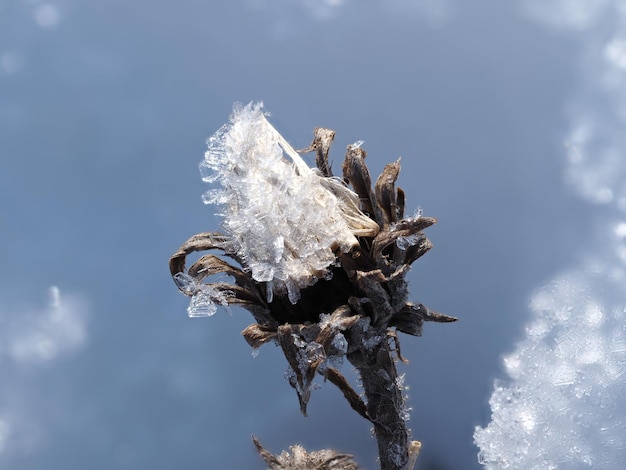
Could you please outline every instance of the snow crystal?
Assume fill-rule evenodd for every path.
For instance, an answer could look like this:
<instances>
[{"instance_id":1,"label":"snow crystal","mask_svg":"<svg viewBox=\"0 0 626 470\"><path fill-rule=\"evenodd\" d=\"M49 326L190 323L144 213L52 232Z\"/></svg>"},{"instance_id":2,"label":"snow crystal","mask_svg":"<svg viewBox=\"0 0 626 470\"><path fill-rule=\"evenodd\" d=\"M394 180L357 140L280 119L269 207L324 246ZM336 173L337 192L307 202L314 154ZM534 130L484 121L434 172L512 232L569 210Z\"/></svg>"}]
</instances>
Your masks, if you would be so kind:
<instances>
[{"instance_id":1,"label":"snow crystal","mask_svg":"<svg viewBox=\"0 0 626 470\"><path fill-rule=\"evenodd\" d=\"M326 357L319 356L320 359L323 359L323 362L319 364L318 370L322 372L328 368L341 369L348 349L348 343L343 333L337 332L334 336L327 351L323 351Z\"/></svg>"},{"instance_id":2,"label":"snow crystal","mask_svg":"<svg viewBox=\"0 0 626 470\"><path fill-rule=\"evenodd\" d=\"M199 283L196 279L185 273L181 272L174 275L174 281L182 292L191 297L190 303L187 309L188 315L193 318L198 317L205 317L214 315L217 310L217 304L221 305L228 308L228 294L217 289L209 285Z\"/></svg>"},{"instance_id":3,"label":"snow crystal","mask_svg":"<svg viewBox=\"0 0 626 470\"><path fill-rule=\"evenodd\" d=\"M626 225L622 222L595 220L594 226L614 231L609 240L590 242L583 247L597 252L587 254L585 270L562 278L534 297L532 304L533 316L525 338L505 361L510 382L497 384L491 398L492 417L488 427L476 429L474 438L480 448L479 461L491 469L570 469L589 468L610 470L624 467L626 460L626 368L624 290L626 251L624 244ZM537 19L559 26L589 30L581 69L585 72L576 98L569 103L571 126L566 143L568 150L564 177L574 191L590 202L611 205L620 211L626 211L626 166L624 156L624 126L626 122L624 87L626 76L626 9L622 0L527 0Z\"/></svg>"},{"instance_id":4,"label":"snow crystal","mask_svg":"<svg viewBox=\"0 0 626 470\"><path fill-rule=\"evenodd\" d=\"M307 346L307 342L298 334L292 333L292 338L293 344L299 348L304 348Z\"/></svg>"},{"instance_id":5,"label":"snow crystal","mask_svg":"<svg viewBox=\"0 0 626 470\"><path fill-rule=\"evenodd\" d=\"M189 317L195 318L196 317L206 317L214 315L217 311L217 307L214 302L210 295L206 292L201 291L194 295L191 299L190 303L187 310Z\"/></svg>"},{"instance_id":6,"label":"snow crystal","mask_svg":"<svg viewBox=\"0 0 626 470\"><path fill-rule=\"evenodd\" d=\"M299 387L297 381L297 376L294 370L290 367L288 367L284 373L284 378L289 382L292 387L298 389L299 391Z\"/></svg>"},{"instance_id":7,"label":"snow crystal","mask_svg":"<svg viewBox=\"0 0 626 470\"><path fill-rule=\"evenodd\" d=\"M173 278L177 286L181 291L187 295L194 295L198 289L198 285L196 280L191 276L182 272L174 274Z\"/></svg>"},{"instance_id":8,"label":"snow crystal","mask_svg":"<svg viewBox=\"0 0 626 470\"><path fill-rule=\"evenodd\" d=\"M311 285L328 274L328 268L336 262L335 250L346 252L358 244L355 235L372 234L377 230L372 221L358 210L358 196L347 188L340 180L322 177L316 169L311 169L266 119L261 104L250 104L246 106L236 105L231 120L207 141L208 149L199 169L204 182L220 182L222 188L208 190L203 197L204 203L221 205L219 214L223 216L223 226L230 237L239 257L244 261L254 280L268 283L267 297L270 302L274 293L287 294L290 301L295 304L299 299L301 289Z\"/></svg>"},{"instance_id":9,"label":"snow crystal","mask_svg":"<svg viewBox=\"0 0 626 470\"><path fill-rule=\"evenodd\" d=\"M341 354L346 354L348 349L348 343L344 335L340 333L337 333L334 337L331 344L333 348Z\"/></svg>"},{"instance_id":10,"label":"snow crystal","mask_svg":"<svg viewBox=\"0 0 626 470\"><path fill-rule=\"evenodd\" d=\"M323 329L331 325L331 321L332 315L323 313L319 316L318 326L319 324L320 329Z\"/></svg>"},{"instance_id":11,"label":"snow crystal","mask_svg":"<svg viewBox=\"0 0 626 470\"><path fill-rule=\"evenodd\" d=\"M399 237L396 241L396 245L399 249L404 250L408 249L410 247L415 245L419 242L422 237L422 235L418 233L414 233L405 237L403 236Z\"/></svg>"},{"instance_id":12,"label":"snow crystal","mask_svg":"<svg viewBox=\"0 0 626 470\"><path fill-rule=\"evenodd\" d=\"M314 341L308 343L305 349L306 359L307 363L311 364L322 361L326 359L326 355L324 349L322 345Z\"/></svg>"},{"instance_id":13,"label":"snow crystal","mask_svg":"<svg viewBox=\"0 0 626 470\"><path fill-rule=\"evenodd\" d=\"M512 383L497 383L490 401L492 412L491 422L484 428L477 428L474 435L475 441L480 448L479 461L489 469L512 468L516 469L583 468L612 469L626 457L626 417L615 410L624 409L624 398L626 359L626 342L624 336L626 317L623 309L612 309L597 302L576 279L564 278L534 296L532 305L535 317L527 329L528 335L504 361Z\"/></svg>"}]
</instances>

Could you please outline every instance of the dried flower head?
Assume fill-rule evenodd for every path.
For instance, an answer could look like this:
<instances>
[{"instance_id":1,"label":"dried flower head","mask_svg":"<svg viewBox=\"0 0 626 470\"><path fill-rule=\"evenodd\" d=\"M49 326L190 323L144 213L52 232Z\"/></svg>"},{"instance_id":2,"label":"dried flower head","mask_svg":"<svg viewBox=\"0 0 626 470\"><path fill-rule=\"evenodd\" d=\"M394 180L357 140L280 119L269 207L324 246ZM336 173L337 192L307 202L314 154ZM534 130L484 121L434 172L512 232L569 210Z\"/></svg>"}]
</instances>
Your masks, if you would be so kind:
<instances>
[{"instance_id":1,"label":"dried flower head","mask_svg":"<svg viewBox=\"0 0 626 470\"><path fill-rule=\"evenodd\" d=\"M327 157L335 132L316 127L312 144L299 153L316 151L316 168L309 168L299 155L268 122L260 104L236 106L229 122L207 141L209 148L200 166L204 181L219 183L221 187L205 192L204 202L218 205L224 232L203 232L190 238L170 259L170 271L180 290L191 298L189 316L213 315L219 305L241 305L252 313L256 321L242 332L246 340L255 349L270 341L280 345L289 364L288 382L296 389L302 411L305 415L314 377L319 374L339 388L354 410L374 424L378 440L382 468L406 468L416 444L410 442L405 422L407 409L391 352L401 359L397 331L420 336L423 321L451 322L457 319L434 312L419 303L410 302L405 277L412 264L433 246L422 231L436 222L434 218L422 216L421 211L405 218L405 193L395 185L400 169L399 160L387 165L373 186L365 161L366 154L359 143L347 147L342 179L333 176ZM337 369L345 356L359 371L367 399L366 404ZM215 255L204 255L189 268L185 266L186 257L194 251L219 250L240 265L236 266ZM231 275L235 283L216 282L215 274Z\"/></svg>"},{"instance_id":2,"label":"dried flower head","mask_svg":"<svg viewBox=\"0 0 626 470\"><path fill-rule=\"evenodd\" d=\"M266 283L267 301L271 303L274 293L287 296L294 305L299 299L301 290L330 274L328 268L336 262L335 252L344 253L359 245L356 236L375 236L379 227L358 209L358 196L340 181L325 177L318 171L309 167L267 120L260 103L236 107L230 121L208 140L209 148L200 167L204 181L220 181L222 188L209 190L203 196L205 203L218 204L230 247L242 261L254 281Z\"/></svg>"},{"instance_id":3,"label":"dried flower head","mask_svg":"<svg viewBox=\"0 0 626 470\"><path fill-rule=\"evenodd\" d=\"M263 447L257 439L253 435L253 441L257 450L268 466L268 470L359 470L358 466L351 455L347 454L342 454L335 451L326 449L318 451L308 452L300 445L295 445L290 448L291 452L282 451L280 455L273 455Z\"/></svg>"}]
</instances>

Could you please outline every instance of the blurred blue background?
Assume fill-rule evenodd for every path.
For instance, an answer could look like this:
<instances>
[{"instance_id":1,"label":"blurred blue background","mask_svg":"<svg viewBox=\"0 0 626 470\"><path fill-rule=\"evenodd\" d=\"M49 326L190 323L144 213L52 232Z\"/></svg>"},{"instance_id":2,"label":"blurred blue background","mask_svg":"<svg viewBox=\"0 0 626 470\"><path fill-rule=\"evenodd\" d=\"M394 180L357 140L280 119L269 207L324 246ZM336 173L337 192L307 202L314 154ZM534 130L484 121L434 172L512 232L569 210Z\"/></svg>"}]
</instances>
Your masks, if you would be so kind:
<instances>
[{"instance_id":1,"label":"blurred blue background","mask_svg":"<svg viewBox=\"0 0 626 470\"><path fill-rule=\"evenodd\" d=\"M400 185L406 191L409 212L420 206L440 223L427 231L436 248L415 264L410 276L412 298L461 319L455 325L426 324L422 338L402 337L402 352L411 362L398 368L406 374L413 435L424 443L419 469L479 469L472 437L474 427L489 422L488 400L495 378L501 374L500 358L522 333L530 295L561 270L579 262L609 207L578 197L566 183L566 134L570 131L573 99L585 89L585 53L592 43L588 31L610 12L599 7L559 26L558 1L549 3L445 0L385 1L152 1L0 0L0 467L11 469L113 469L263 469L250 438L253 433L273 453L299 442L311 450L330 446L355 455L364 468L376 469L376 446L368 424L354 412L330 383L313 393L307 418L300 416L296 395L282 375L288 365L275 346L264 346L255 359L239 332L253 320L245 310L221 311L209 320L186 317L187 299L179 294L168 273L167 259L191 234L217 228L218 221L199 198L206 188L197 172L207 138L226 122L235 101L263 100L272 124L298 149L310 144L314 126L331 127L338 132L331 154L337 172L347 144L363 139L371 172L377 176L385 164L402 155Z\"/></svg>"}]
</instances>

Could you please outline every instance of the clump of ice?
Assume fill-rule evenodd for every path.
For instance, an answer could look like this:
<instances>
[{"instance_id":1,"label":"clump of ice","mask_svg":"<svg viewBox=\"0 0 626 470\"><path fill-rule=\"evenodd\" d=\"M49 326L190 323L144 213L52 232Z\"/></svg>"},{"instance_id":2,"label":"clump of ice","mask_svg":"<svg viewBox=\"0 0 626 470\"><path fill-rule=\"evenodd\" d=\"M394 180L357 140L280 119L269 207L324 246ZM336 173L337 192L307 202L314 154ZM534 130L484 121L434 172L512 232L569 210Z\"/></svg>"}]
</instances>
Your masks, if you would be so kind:
<instances>
[{"instance_id":1,"label":"clump of ice","mask_svg":"<svg viewBox=\"0 0 626 470\"><path fill-rule=\"evenodd\" d=\"M292 334L293 344L299 348L296 354L298 373L290 366L285 373L285 378L289 381L290 385L296 389L299 395L307 403L312 389L318 388L313 382L314 375L310 376L308 372L314 365L319 371L326 360L326 353L322 345L314 341L308 342L298 334ZM297 380L299 375L301 381Z\"/></svg>"},{"instance_id":2,"label":"clump of ice","mask_svg":"<svg viewBox=\"0 0 626 470\"><path fill-rule=\"evenodd\" d=\"M174 275L174 280L179 288L183 292L191 297L190 303L187 309L188 315L193 318L198 317L205 317L214 315L216 313L218 304L228 309L228 294L215 288L209 284L205 284L199 283L194 277L182 272L180 272Z\"/></svg>"},{"instance_id":3,"label":"clump of ice","mask_svg":"<svg viewBox=\"0 0 626 470\"><path fill-rule=\"evenodd\" d=\"M531 302L533 318L526 330L527 336L504 361L510 380L496 384L490 403L492 411L491 421L486 428L477 428L474 435L476 444L480 447L479 460L489 469L576 469L580 468L615 469L617 462L626 462L626 396L626 313L623 307L604 306L591 295L581 282L571 278L563 278L536 295Z\"/></svg>"},{"instance_id":4,"label":"clump of ice","mask_svg":"<svg viewBox=\"0 0 626 470\"><path fill-rule=\"evenodd\" d=\"M306 361L309 365L323 361L326 359L326 354L322 345L314 341L308 343L304 350L306 359Z\"/></svg>"},{"instance_id":5,"label":"clump of ice","mask_svg":"<svg viewBox=\"0 0 626 470\"><path fill-rule=\"evenodd\" d=\"M301 334L292 333L292 344L298 348L296 355L297 365L297 371L290 366L285 373L285 377L289 382L297 391L299 396L304 398L306 402L313 389L320 388L313 381L314 376L309 375L310 367L315 367L315 371L323 375L329 370L327 368L340 369L343 364L344 359L348 349L348 343L346 338L340 331L336 331L326 348L321 344L315 340L307 341ZM331 317L327 315L324 320L328 325Z\"/></svg>"},{"instance_id":6,"label":"clump of ice","mask_svg":"<svg viewBox=\"0 0 626 470\"><path fill-rule=\"evenodd\" d=\"M624 293L626 252L623 241L626 230L623 225L598 217L593 226L612 231L610 238L585 244L589 267L573 276L562 278L533 298L533 317L528 325L526 337L504 361L510 380L496 384L491 400L492 422L485 428L476 430L475 439L480 448L479 458L488 468L535 469L622 469L626 461L626 304ZM530 10L540 22L584 32L581 38L585 51L581 60L582 84L568 104L571 125L566 142L568 150L564 176L570 187L587 201L626 212L626 149L623 130L626 124L626 100L623 92L626 75L626 8L621 0L526 0Z\"/></svg>"},{"instance_id":7,"label":"clump of ice","mask_svg":"<svg viewBox=\"0 0 626 470\"><path fill-rule=\"evenodd\" d=\"M422 239L423 235L417 233L406 236L402 236L397 239L396 242L397 247L402 250L406 250L410 247L416 245Z\"/></svg>"},{"instance_id":8,"label":"clump of ice","mask_svg":"<svg viewBox=\"0 0 626 470\"><path fill-rule=\"evenodd\" d=\"M348 343L345 337L342 333L336 333L332 341L331 346L336 350L338 355L346 355L348 348Z\"/></svg>"},{"instance_id":9,"label":"clump of ice","mask_svg":"<svg viewBox=\"0 0 626 470\"><path fill-rule=\"evenodd\" d=\"M319 370L322 371L329 367L336 369L341 369L348 349L348 343L343 333L337 331L334 336L326 353L326 357L323 363L320 365Z\"/></svg>"},{"instance_id":10,"label":"clump of ice","mask_svg":"<svg viewBox=\"0 0 626 470\"><path fill-rule=\"evenodd\" d=\"M353 327L353 331L358 331L359 329L361 334L355 335L360 338L359 345L356 347L367 349L365 350L370 350L377 346L383 340L383 336L374 334L371 332L375 329L370 329L370 325L371 321L369 317L361 317L355 324Z\"/></svg>"},{"instance_id":11,"label":"clump of ice","mask_svg":"<svg viewBox=\"0 0 626 470\"><path fill-rule=\"evenodd\" d=\"M328 274L328 269L336 260L335 251L346 252L358 244L355 235L374 234L378 227L358 210L358 197L339 180L324 177L315 169L310 168L297 153L266 119L261 103L236 106L229 122L208 140L208 150L199 167L204 181L221 183L221 188L208 190L203 197L205 203L219 205L224 227L244 264L244 269L249 270L254 280L268 283L267 296L270 302L274 293L287 294L290 301L295 304L299 299L301 290Z\"/></svg>"}]
</instances>

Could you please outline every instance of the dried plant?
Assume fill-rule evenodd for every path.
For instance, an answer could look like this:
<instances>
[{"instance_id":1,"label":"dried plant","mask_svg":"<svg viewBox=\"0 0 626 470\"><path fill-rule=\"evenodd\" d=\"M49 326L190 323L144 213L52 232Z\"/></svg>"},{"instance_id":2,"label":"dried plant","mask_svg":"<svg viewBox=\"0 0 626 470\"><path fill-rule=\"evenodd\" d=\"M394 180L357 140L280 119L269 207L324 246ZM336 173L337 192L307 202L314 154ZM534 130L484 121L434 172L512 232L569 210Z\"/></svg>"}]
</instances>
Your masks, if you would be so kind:
<instances>
[{"instance_id":1,"label":"dried plant","mask_svg":"<svg viewBox=\"0 0 626 470\"><path fill-rule=\"evenodd\" d=\"M236 107L229 123L208 140L209 150L200 166L204 181L221 183L221 189L206 191L203 200L221 207L223 232L204 232L189 238L170 259L170 271L179 289L190 298L189 316L211 316L219 306L239 305L251 312L256 322L241 333L253 349L273 341L281 347L289 365L289 382L296 390L302 412L305 416L314 378L318 374L339 388L353 409L374 425L381 469L412 469L421 444L410 440L402 381L396 370L396 358L402 360L397 332L421 336L423 321L450 322L457 319L432 311L420 303L409 301L406 275L412 263L433 247L422 231L437 222L434 218L422 216L421 212L405 218L405 193L395 185L400 169L399 161L386 165L373 187L365 161L366 154L359 143L348 146L341 179L332 175L328 152L335 132L316 127L312 144L299 153L316 152L316 168L309 168L300 156L268 122L259 103ZM365 396L365 402L338 370L344 357L358 370ZM238 267L213 254L204 255L187 269L185 259L191 252L217 250L237 263ZM219 273L232 277L233 283L214 280Z\"/></svg>"},{"instance_id":2,"label":"dried plant","mask_svg":"<svg viewBox=\"0 0 626 470\"><path fill-rule=\"evenodd\" d=\"M253 436L253 441L260 455L267 462L269 470L359 470L358 466L351 455L345 454L341 454L332 450L324 450L313 452L307 452L302 446L298 445L291 446L291 453L283 451L280 455L276 456L265 450L257 439Z\"/></svg>"}]
</instances>

